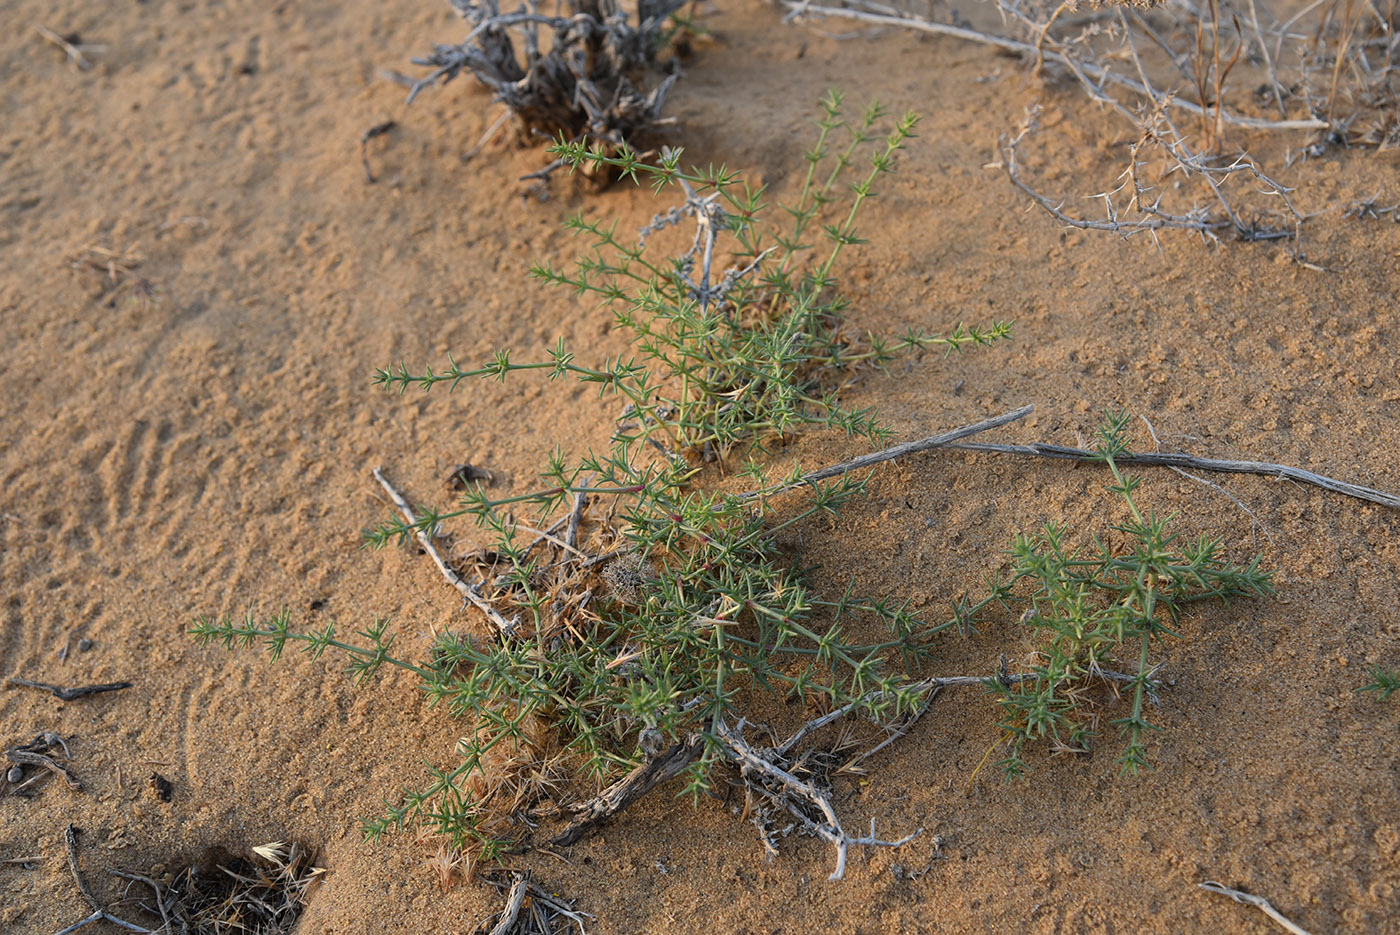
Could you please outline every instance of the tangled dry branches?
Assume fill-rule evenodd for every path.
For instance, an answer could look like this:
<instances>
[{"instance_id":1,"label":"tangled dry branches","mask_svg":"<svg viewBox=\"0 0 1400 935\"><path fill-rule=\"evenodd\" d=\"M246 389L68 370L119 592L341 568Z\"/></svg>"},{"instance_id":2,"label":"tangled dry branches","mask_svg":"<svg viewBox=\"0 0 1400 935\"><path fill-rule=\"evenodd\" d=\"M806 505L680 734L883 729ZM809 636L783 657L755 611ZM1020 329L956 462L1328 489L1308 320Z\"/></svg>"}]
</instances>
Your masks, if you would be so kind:
<instances>
[{"instance_id":1,"label":"tangled dry branches","mask_svg":"<svg viewBox=\"0 0 1400 935\"><path fill-rule=\"evenodd\" d=\"M410 101L426 86L449 81L466 69L489 88L516 118L521 133L576 139L583 136L617 143L670 126L674 121L660 114L679 72L674 69L658 82L651 77L658 71L658 56L664 44L663 27L685 0L638 0L635 24L615 0L564 0L561 15L541 14L533 0L528 0L514 12L502 13L498 0L450 0L472 28L466 39L456 45L436 45L432 55L412 61L433 71L413 84Z\"/></svg>"}]
</instances>

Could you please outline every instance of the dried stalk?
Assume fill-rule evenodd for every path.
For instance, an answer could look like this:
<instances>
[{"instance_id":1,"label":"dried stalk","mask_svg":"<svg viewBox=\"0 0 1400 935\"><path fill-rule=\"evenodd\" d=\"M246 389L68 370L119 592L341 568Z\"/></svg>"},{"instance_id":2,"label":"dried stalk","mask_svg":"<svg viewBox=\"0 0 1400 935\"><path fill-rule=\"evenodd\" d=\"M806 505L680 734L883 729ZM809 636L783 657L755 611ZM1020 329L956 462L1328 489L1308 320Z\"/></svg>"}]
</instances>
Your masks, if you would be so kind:
<instances>
[{"instance_id":1,"label":"dried stalk","mask_svg":"<svg viewBox=\"0 0 1400 935\"><path fill-rule=\"evenodd\" d=\"M1297 925L1277 911L1266 899L1237 890L1212 881L1208 881L1197 885L1201 889L1229 897L1236 902L1254 906L1264 912L1267 916L1293 935L1310 935L1307 931Z\"/></svg>"},{"instance_id":2,"label":"dried stalk","mask_svg":"<svg viewBox=\"0 0 1400 935\"><path fill-rule=\"evenodd\" d=\"M509 621L480 594L479 585L469 583L446 562L434 544L428 530L419 529L416 533L416 538L424 550L432 559L446 580L463 595L466 600L485 614L502 639L510 637L518 625L518 621ZM375 468L373 474L398 508L411 527L419 521L407 502L387 480L379 467Z\"/></svg>"}]
</instances>

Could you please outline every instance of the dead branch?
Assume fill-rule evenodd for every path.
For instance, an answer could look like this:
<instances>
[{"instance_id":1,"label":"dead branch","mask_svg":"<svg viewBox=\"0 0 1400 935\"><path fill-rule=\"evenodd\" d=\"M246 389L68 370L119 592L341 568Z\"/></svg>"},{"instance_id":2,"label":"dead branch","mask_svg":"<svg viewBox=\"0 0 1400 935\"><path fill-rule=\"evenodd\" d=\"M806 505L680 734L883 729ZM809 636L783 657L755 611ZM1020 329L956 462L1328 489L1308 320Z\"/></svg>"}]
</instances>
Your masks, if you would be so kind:
<instances>
[{"instance_id":1,"label":"dead branch","mask_svg":"<svg viewBox=\"0 0 1400 935\"><path fill-rule=\"evenodd\" d=\"M10 747L5 750L6 758L18 766L39 766L61 777L72 788L81 790L82 786L76 776L68 769L44 752L55 747L62 748L65 758L68 754L66 745L60 736L51 732L43 732L27 745Z\"/></svg>"},{"instance_id":2,"label":"dead branch","mask_svg":"<svg viewBox=\"0 0 1400 935\"><path fill-rule=\"evenodd\" d=\"M949 446L960 439L1022 419L1035 409L1032 405L1027 406L944 433L892 446L888 448L807 473L795 481L774 489L749 491L739 495L740 499L751 499L761 496L769 496L846 473L932 449Z\"/></svg>"},{"instance_id":3,"label":"dead branch","mask_svg":"<svg viewBox=\"0 0 1400 935\"><path fill-rule=\"evenodd\" d=\"M661 110L679 74L675 71L658 82L647 82L647 73L655 70L661 30L667 18L684 4L685 0L640 0L634 24L616 0L568 0L558 16L539 13L534 0L527 0L520 10L502 14L498 0L452 0L453 5L473 28L460 44L435 46L431 56L413 59L413 63L432 70L411 86L409 103L425 88L469 70L515 116L523 134L575 139L586 133L595 139L617 143L673 125L675 120L661 117Z\"/></svg>"},{"instance_id":4,"label":"dead branch","mask_svg":"<svg viewBox=\"0 0 1400 935\"><path fill-rule=\"evenodd\" d=\"M142 883L152 890L155 898L155 905L162 919L162 928L158 931L164 935L173 935L175 930L169 912L166 895L162 886L150 877L122 870L112 869L109 874L129 881Z\"/></svg>"},{"instance_id":5,"label":"dead branch","mask_svg":"<svg viewBox=\"0 0 1400 935\"><path fill-rule=\"evenodd\" d=\"M52 684L12 676L8 681L13 685L29 687L49 692L61 700L68 701L95 694L121 690L131 687L134 683L128 681L67 688Z\"/></svg>"},{"instance_id":6,"label":"dead branch","mask_svg":"<svg viewBox=\"0 0 1400 935\"><path fill-rule=\"evenodd\" d=\"M909 14L894 12L877 12L816 4L800 0L781 0L782 5L789 10L789 18L809 15L847 19L901 28L973 42L1024 55L1033 60L1051 61L1068 68L1093 99L1114 104L1130 117L1132 112L1103 91L1103 84L1112 84L1146 97L1154 96L1148 87L1137 80L1117 73L1105 66L1051 50L1040 49L1034 44L978 31L964 26L942 23ZM1242 116L1222 110L1218 119L1231 126L1256 130L1323 130L1331 126L1327 121L1315 118L1272 120ZM1173 98L1170 103L1172 107L1199 117L1209 117L1206 109L1189 101Z\"/></svg>"},{"instance_id":7,"label":"dead branch","mask_svg":"<svg viewBox=\"0 0 1400 935\"><path fill-rule=\"evenodd\" d=\"M518 621L508 621L480 593L479 586L467 582L445 561L433 542L429 531L420 529L416 531L416 538L425 551L432 559L446 580L463 595L465 599L482 611L495 628L499 636L503 639L510 637L518 626ZM418 524L418 519L407 502L387 480L380 469L376 467L372 473L399 509L408 524L413 525Z\"/></svg>"},{"instance_id":8,"label":"dead branch","mask_svg":"<svg viewBox=\"0 0 1400 935\"><path fill-rule=\"evenodd\" d=\"M1155 237L1158 231L1173 229L1194 232L1211 241L1219 242L1221 232L1231 230L1240 241L1253 242L1291 238L1298 243L1303 219L1288 196L1291 190L1269 178L1252 160L1242 155L1222 164L1210 163L1203 154L1192 151L1165 114L1165 101L1158 101L1154 111L1139 118L1140 136L1131 149L1128 167L1121 173L1117 188L1092 196L1105 204L1105 218L1098 220L1076 217L1063 212L1063 201L1054 201L1032 187L1020 174L1019 143L1036 129L1037 109L1030 110L1015 136L1001 138L1000 161L989 167L1002 167L1013 185L1063 225L1082 230L1113 232L1125 238L1144 231ZM1163 151L1181 175L1204 179L1224 215L1216 218L1205 206L1197 205L1183 215L1163 210L1161 193L1153 197L1141 176L1143 151L1150 147ZM1280 197L1289 218L1287 229L1265 227L1255 222L1244 222L1223 191L1222 185L1237 173L1248 176L1259 185L1258 193ZM1124 197L1127 209L1137 212L1138 218L1124 217L1114 199Z\"/></svg>"},{"instance_id":9,"label":"dead branch","mask_svg":"<svg viewBox=\"0 0 1400 935\"><path fill-rule=\"evenodd\" d=\"M922 829L894 841L879 839L874 834L873 819L871 834L865 837L852 837L843 829L827 795L813 785L798 778L778 764L776 751L756 751L742 738L743 720L731 731L723 722L716 720L714 733L726 743L750 790L759 792L799 820L808 830L832 844L837 852L836 865L829 879L838 880L844 877L848 850L851 845L866 846L899 847L913 839ZM819 821L807 812L813 808L822 816Z\"/></svg>"},{"instance_id":10,"label":"dead branch","mask_svg":"<svg viewBox=\"0 0 1400 935\"><path fill-rule=\"evenodd\" d=\"M526 896L528 892L528 879L526 874L518 873L515 877L507 896L506 904L497 923L491 930L490 935L506 935L515 924L518 918Z\"/></svg>"},{"instance_id":11,"label":"dead branch","mask_svg":"<svg viewBox=\"0 0 1400 935\"><path fill-rule=\"evenodd\" d=\"M564 542L567 549L572 552L577 552L578 534L583 514L588 502L588 496L580 490L576 495L574 506L569 516L567 530ZM584 478L583 487L591 487L591 476Z\"/></svg>"},{"instance_id":12,"label":"dead branch","mask_svg":"<svg viewBox=\"0 0 1400 935\"><path fill-rule=\"evenodd\" d=\"M1158 452L1120 454L1114 459L1121 465L1153 465L1220 473L1251 474L1276 477L1314 486L1351 497L1393 508L1400 509L1400 497L1394 494L1316 474L1300 468L1268 462L1229 460L1203 458L1181 453ZM1079 461L1102 461L1102 456L1095 452L1082 449L1039 443L1028 445L1002 445L982 443L960 443L946 446L953 449Z\"/></svg>"},{"instance_id":13,"label":"dead branch","mask_svg":"<svg viewBox=\"0 0 1400 935\"><path fill-rule=\"evenodd\" d=\"M80 829L69 823L65 832L69 868L81 895L93 911L91 915L77 923L61 930L55 935L67 935L93 922L104 920L130 931L147 935L154 935L153 931L115 916L106 910L92 893L83 878L79 867L76 837Z\"/></svg>"}]
</instances>

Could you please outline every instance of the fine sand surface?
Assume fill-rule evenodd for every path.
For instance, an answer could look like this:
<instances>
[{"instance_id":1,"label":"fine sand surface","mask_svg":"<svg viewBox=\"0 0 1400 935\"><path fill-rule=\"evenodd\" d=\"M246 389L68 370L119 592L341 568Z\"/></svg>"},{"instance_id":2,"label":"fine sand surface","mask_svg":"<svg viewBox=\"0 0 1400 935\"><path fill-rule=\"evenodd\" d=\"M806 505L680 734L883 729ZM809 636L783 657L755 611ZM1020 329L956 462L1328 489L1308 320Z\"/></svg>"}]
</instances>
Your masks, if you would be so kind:
<instances>
[{"instance_id":1,"label":"fine sand surface","mask_svg":"<svg viewBox=\"0 0 1400 935\"><path fill-rule=\"evenodd\" d=\"M434 630L482 626L416 550L361 551L358 532L388 515L370 470L379 465L414 500L447 503L442 476L464 460L491 468L511 493L525 491L555 445L576 453L605 442L615 408L576 386L524 379L401 398L369 387L374 366L483 360L497 346L535 357L562 334L585 361L624 349L605 311L526 280L532 259L569 263L581 245L560 224L579 209L634 230L665 205L623 184L599 194L560 176L542 199L517 180L547 158L499 139L468 165L461 158L497 113L486 92L464 78L404 109L404 90L376 74L465 31L446 4L431 0L79 4L15 0L0 38L0 674L72 685L130 679L129 690L67 702L26 688L0 687L4 747L53 729L69 740L82 792L50 781L36 798L0 797L0 858L43 856L37 870L0 863L0 931L51 934L89 913L65 867L63 828L81 826L85 872L103 899L116 893L109 867L161 873L279 839L309 843L329 872L300 923L301 933L467 932L499 897L462 880L443 893L412 834L366 844L358 821L451 756L462 726L425 707L412 676L392 671L357 690L335 657L283 659L197 646L183 634L197 616L291 608L299 625L356 628L387 615L407 652L420 653ZM1162 469L1144 469L1144 502L1181 513L1186 534L1221 534L1239 560L1258 550L1278 573L1279 599L1198 606L1160 656L1168 683L1150 752L1158 769L1132 781L1114 778L1112 739L1089 758L1034 753L1030 779L1008 786L990 769L967 781L996 733L996 709L979 693L947 694L837 802L853 827L927 831L902 851L854 852L846 880L830 883L831 849L797 837L769 864L751 827L716 805L694 809L659 792L566 855L525 859L541 883L597 915L596 932L1275 932L1262 913L1197 889L1208 878L1263 895L1310 932L1400 933L1400 705L1357 693L1370 664L1400 665L1400 512L1310 488L1253 477L1214 477L1231 495ZM789 195L799 183L815 102L828 86L924 114L919 134L861 223L870 240L843 268L854 323L876 331L1015 318L1015 342L946 360L934 353L851 385L849 403L874 406L907 439L1033 402L1036 415L987 439L1077 444L1107 405L1146 415L1165 448L1286 463L1391 491L1400 490L1400 224L1340 216L1353 197L1398 201L1396 152L1334 150L1287 171L1308 222L1305 269L1282 243L1206 247L1186 236L1128 241L1064 231L1018 196L991 163L996 139L1036 100L1046 111L1028 165L1052 192L1102 191L1121 168L1125 131L1067 86L1041 87L1013 60L975 46L894 35L840 42L789 24L761 3L724 0L670 104L693 162L722 161ZM1089 532L1118 518L1101 470L1058 463L935 452L881 470L866 501L803 534L804 561L869 593L906 597L932 620L1000 563L1010 538L1052 519ZM949 636L936 672L982 674L1031 648L1008 619L967 638ZM787 448L774 469L833 462L863 452L861 442L816 432ZM107 47L81 72L32 31L36 23ZM118 279L68 262L91 246L140 256ZM357 149L363 131L390 118L399 126L369 146L378 184L367 184ZM1296 139L1241 140L1275 167ZM154 771L175 785L168 804L145 789Z\"/></svg>"}]
</instances>

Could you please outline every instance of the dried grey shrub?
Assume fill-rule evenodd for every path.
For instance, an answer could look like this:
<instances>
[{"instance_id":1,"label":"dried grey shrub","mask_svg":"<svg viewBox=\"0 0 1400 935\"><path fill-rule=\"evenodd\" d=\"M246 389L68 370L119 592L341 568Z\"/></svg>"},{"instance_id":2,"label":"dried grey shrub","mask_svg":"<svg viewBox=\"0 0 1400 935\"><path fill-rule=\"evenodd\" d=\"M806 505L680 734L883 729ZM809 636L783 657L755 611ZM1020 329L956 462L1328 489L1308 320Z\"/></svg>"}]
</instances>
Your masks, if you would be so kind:
<instances>
[{"instance_id":1,"label":"dried grey shrub","mask_svg":"<svg viewBox=\"0 0 1400 935\"><path fill-rule=\"evenodd\" d=\"M672 66L666 75L658 58L665 46L665 23L687 0L638 0L635 23L616 0L559 0L555 15L541 14L533 0L527 0L516 11L502 14L498 0L449 0L473 28L465 40L455 45L435 45L432 56L414 59L413 63L434 70L414 84L409 100L434 82L446 83L466 69L491 90L516 118L521 134L576 139L583 137L615 143L626 142L675 124L673 119L660 116L666 99L680 72Z\"/></svg>"}]
</instances>

